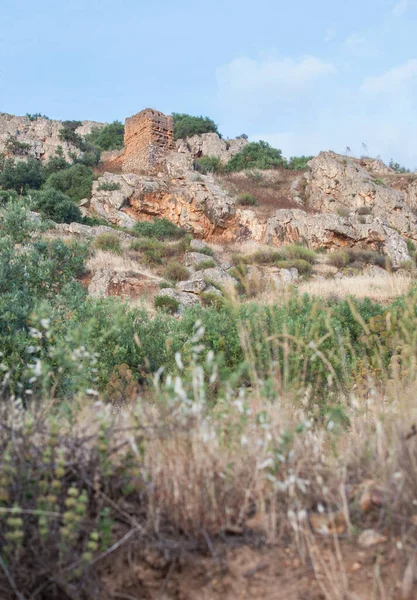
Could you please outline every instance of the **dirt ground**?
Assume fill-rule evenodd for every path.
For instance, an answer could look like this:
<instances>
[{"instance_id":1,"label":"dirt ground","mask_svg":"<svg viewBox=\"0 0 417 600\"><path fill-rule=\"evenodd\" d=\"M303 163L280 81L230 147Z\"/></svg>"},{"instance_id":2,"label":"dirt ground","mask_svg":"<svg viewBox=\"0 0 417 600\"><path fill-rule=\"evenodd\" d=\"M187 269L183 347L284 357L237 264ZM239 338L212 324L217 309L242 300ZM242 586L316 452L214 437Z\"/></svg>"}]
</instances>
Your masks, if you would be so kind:
<instances>
[{"instance_id":1,"label":"dirt ground","mask_svg":"<svg viewBox=\"0 0 417 600\"><path fill-rule=\"evenodd\" d=\"M305 561L300 560L300 553L296 548L270 547L255 548L250 545L239 545L228 550L212 547L210 556L192 555L183 556L174 561L167 561L160 552L152 551L142 555L140 560L130 559L112 566L105 577L110 596L116 598L160 600L324 600L394 600L417 598L417 587L409 583L403 581L407 559L394 540L365 550L359 549L355 541L345 540L336 541L332 538L313 541L309 550L305 547Z\"/></svg>"}]
</instances>

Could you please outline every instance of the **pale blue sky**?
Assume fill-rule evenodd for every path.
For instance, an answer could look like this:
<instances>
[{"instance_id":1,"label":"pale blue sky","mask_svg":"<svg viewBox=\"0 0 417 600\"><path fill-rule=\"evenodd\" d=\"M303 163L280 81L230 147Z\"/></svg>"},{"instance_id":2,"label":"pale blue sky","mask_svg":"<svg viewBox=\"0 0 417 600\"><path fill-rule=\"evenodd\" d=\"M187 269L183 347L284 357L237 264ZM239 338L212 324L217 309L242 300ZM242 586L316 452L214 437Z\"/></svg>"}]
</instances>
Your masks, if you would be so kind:
<instances>
[{"instance_id":1,"label":"pale blue sky","mask_svg":"<svg viewBox=\"0 0 417 600\"><path fill-rule=\"evenodd\" d=\"M284 155L313 154L325 148L343 152L348 145L356 155L363 153L362 143L366 144L370 153L388 160L392 157L412 168L417 167L417 0L243 0L213 0L206 2L187 0L71 0L1 0L0 39L0 111L16 114L40 112L57 119L122 120L148 106L169 113L173 111L208 115L216 121L224 135L231 137L245 132L253 139L265 139L283 150Z\"/></svg>"}]
</instances>

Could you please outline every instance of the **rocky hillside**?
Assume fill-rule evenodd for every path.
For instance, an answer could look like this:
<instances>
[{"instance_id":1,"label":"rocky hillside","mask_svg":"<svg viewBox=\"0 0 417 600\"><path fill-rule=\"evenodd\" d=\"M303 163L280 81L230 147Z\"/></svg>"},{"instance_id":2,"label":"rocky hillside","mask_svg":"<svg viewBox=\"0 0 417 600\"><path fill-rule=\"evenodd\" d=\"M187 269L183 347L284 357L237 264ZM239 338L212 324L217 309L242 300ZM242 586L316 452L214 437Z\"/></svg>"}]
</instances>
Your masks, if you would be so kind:
<instances>
[{"instance_id":1,"label":"rocky hillside","mask_svg":"<svg viewBox=\"0 0 417 600\"><path fill-rule=\"evenodd\" d=\"M280 159L273 168L248 167L237 171L228 168L232 158L244 157L243 164L251 159L251 152L270 150L267 145L249 144L245 136L232 140L224 140L215 132L198 134L173 142L172 119L149 108L128 120L129 129L124 148L102 153L100 162L91 168L76 164L92 149L85 141L91 132L110 127L94 122L59 122L38 116L16 117L0 114L0 149L10 161L36 159L47 168L55 156L74 161L40 187L51 185L70 195L78 204L84 223L68 222L58 225L54 234L92 240L108 236L115 238L128 260L114 268L93 262L86 284L91 294L121 295L129 298L162 296L171 298L181 306L193 305L207 294L219 295L227 287L269 290L310 275L316 278L356 275L368 264L380 275L383 267L410 272L417 240L417 175L398 173L378 160L366 158L358 159L325 151L308 161L302 170L292 170ZM165 219L193 238L192 246L158 248L158 259L148 261L150 249L138 239L136 223ZM183 265L186 271L175 283L167 283L163 270L158 266L164 254ZM91 174L86 197L72 191L81 178L88 177L88 168ZM288 245L305 246L315 256L289 252Z\"/></svg>"},{"instance_id":2,"label":"rocky hillside","mask_svg":"<svg viewBox=\"0 0 417 600\"><path fill-rule=\"evenodd\" d=\"M52 120L44 116L31 115L22 117L12 115L5 113L0 113L0 154L4 153L7 157L32 157L41 160L46 160L54 156L60 146L68 159L71 152L79 155L81 151L72 143L64 140L59 136L63 126L62 121ZM82 121L75 129L75 133L82 137L91 133L92 129L104 127L102 123L90 121Z\"/></svg>"}]
</instances>

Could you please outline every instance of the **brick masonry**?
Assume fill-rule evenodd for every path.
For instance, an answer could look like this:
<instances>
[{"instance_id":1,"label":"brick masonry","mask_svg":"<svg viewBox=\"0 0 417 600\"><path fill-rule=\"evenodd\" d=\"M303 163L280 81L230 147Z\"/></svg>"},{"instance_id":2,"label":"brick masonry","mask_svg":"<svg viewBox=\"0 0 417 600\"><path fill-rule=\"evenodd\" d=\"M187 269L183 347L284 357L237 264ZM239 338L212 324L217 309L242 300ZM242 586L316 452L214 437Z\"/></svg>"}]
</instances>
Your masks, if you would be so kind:
<instances>
[{"instance_id":1,"label":"brick masonry","mask_svg":"<svg viewBox=\"0 0 417 600\"><path fill-rule=\"evenodd\" d=\"M163 160L167 152L175 147L174 143L173 126L173 120L171 116L167 116L158 111L148 108L133 116L125 120L125 145L122 170L126 173L147 174L154 174L160 170Z\"/></svg>"}]
</instances>

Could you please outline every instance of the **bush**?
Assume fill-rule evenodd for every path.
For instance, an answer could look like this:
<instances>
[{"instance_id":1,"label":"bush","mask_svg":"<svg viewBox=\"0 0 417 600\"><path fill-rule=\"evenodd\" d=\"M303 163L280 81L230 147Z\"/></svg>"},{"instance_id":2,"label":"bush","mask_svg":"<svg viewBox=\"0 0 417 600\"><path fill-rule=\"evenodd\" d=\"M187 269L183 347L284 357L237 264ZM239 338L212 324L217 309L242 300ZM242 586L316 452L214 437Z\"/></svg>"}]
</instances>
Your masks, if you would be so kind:
<instances>
[{"instance_id":1,"label":"bush","mask_svg":"<svg viewBox=\"0 0 417 600\"><path fill-rule=\"evenodd\" d=\"M217 310L221 310L225 305L225 298L219 295L214 292L203 292L200 296L201 302L204 307L213 308Z\"/></svg>"},{"instance_id":2,"label":"bush","mask_svg":"<svg viewBox=\"0 0 417 600\"><path fill-rule=\"evenodd\" d=\"M164 245L160 241L150 238L152 239L139 240L135 240L131 242L130 247L131 250L142 253L142 258L144 263L148 265L162 264L163 259L164 255Z\"/></svg>"},{"instance_id":3,"label":"bush","mask_svg":"<svg viewBox=\"0 0 417 600\"><path fill-rule=\"evenodd\" d=\"M312 267L311 263L303 259L286 259L277 262L277 268L283 269L296 268L301 275L307 275L311 273Z\"/></svg>"},{"instance_id":4,"label":"bush","mask_svg":"<svg viewBox=\"0 0 417 600\"><path fill-rule=\"evenodd\" d=\"M94 128L88 136L86 136L86 140L101 150L106 151L122 149L124 145L124 126L121 122L117 120L109 124L108 124L101 128Z\"/></svg>"},{"instance_id":5,"label":"bush","mask_svg":"<svg viewBox=\"0 0 417 600\"><path fill-rule=\"evenodd\" d=\"M210 248L207 246L201 247L203 248L198 249L198 251L200 254L204 254L208 256L214 257L214 251Z\"/></svg>"},{"instance_id":6,"label":"bush","mask_svg":"<svg viewBox=\"0 0 417 600\"><path fill-rule=\"evenodd\" d=\"M282 250L288 259L301 259L313 264L317 258L316 253L312 250L306 247L296 244L292 245L283 246Z\"/></svg>"},{"instance_id":7,"label":"bush","mask_svg":"<svg viewBox=\"0 0 417 600\"><path fill-rule=\"evenodd\" d=\"M78 202L85 198L91 198L91 193L93 178L93 174L91 168L81 164L75 164L69 168L50 175L45 184L45 188L54 188L64 193L73 200Z\"/></svg>"},{"instance_id":8,"label":"bush","mask_svg":"<svg viewBox=\"0 0 417 600\"><path fill-rule=\"evenodd\" d=\"M59 133L59 139L73 145L74 146L82 151L85 149L85 143L83 139L80 135L76 133L76 129L82 125L82 121L76 121L66 121L62 122L62 127Z\"/></svg>"},{"instance_id":9,"label":"bush","mask_svg":"<svg viewBox=\"0 0 417 600\"><path fill-rule=\"evenodd\" d=\"M43 216L49 218L58 223L82 222L82 216L79 208L67 195L53 188L49 188L36 192L34 195L34 206L35 210L39 210Z\"/></svg>"},{"instance_id":10,"label":"bush","mask_svg":"<svg viewBox=\"0 0 417 600\"><path fill-rule=\"evenodd\" d=\"M177 313L180 306L180 303L176 299L169 296L156 296L154 299L154 304L155 308L161 310L170 314L174 314Z\"/></svg>"},{"instance_id":11,"label":"bush","mask_svg":"<svg viewBox=\"0 0 417 600\"><path fill-rule=\"evenodd\" d=\"M189 279L190 273L187 268L182 265L182 263L174 262L167 265L164 272L164 277L169 280L176 282L183 281Z\"/></svg>"},{"instance_id":12,"label":"bush","mask_svg":"<svg viewBox=\"0 0 417 600\"><path fill-rule=\"evenodd\" d=\"M195 270L198 271L202 270L216 267L216 264L214 260L212 259L208 259L204 261L203 261L195 266Z\"/></svg>"},{"instance_id":13,"label":"bush","mask_svg":"<svg viewBox=\"0 0 417 600\"><path fill-rule=\"evenodd\" d=\"M194 161L194 166L195 170L203 174L212 173L220 173L223 169L223 165L221 161L218 157L210 156L205 156L200 158L199 158Z\"/></svg>"},{"instance_id":14,"label":"bush","mask_svg":"<svg viewBox=\"0 0 417 600\"><path fill-rule=\"evenodd\" d=\"M286 258L282 252L278 251L274 251L267 249L260 249L251 255L247 256L238 255L234 257L236 264L243 263L241 262L252 264L250 263L263 264L261 265L273 264L277 262Z\"/></svg>"},{"instance_id":15,"label":"bush","mask_svg":"<svg viewBox=\"0 0 417 600\"><path fill-rule=\"evenodd\" d=\"M44 166L44 174L46 179L51 175L69 168L70 164L66 160L64 157L62 146L58 146L54 156L50 157L48 161Z\"/></svg>"},{"instance_id":16,"label":"bush","mask_svg":"<svg viewBox=\"0 0 417 600\"><path fill-rule=\"evenodd\" d=\"M410 170L401 165L397 162L395 162L392 158L389 163L389 167L395 171L395 172L403 174L406 173L410 173Z\"/></svg>"},{"instance_id":17,"label":"bush","mask_svg":"<svg viewBox=\"0 0 417 600\"><path fill-rule=\"evenodd\" d=\"M182 228L177 226L167 219L164 218L160 219L156 219L152 222L144 221L135 223L134 230L138 235L145 237L154 238L160 240L180 238L186 235L186 231Z\"/></svg>"},{"instance_id":18,"label":"bush","mask_svg":"<svg viewBox=\"0 0 417 600\"><path fill-rule=\"evenodd\" d=\"M343 268L348 264L350 259L349 254L346 250L338 250L333 252L328 255L328 263L333 266L339 269Z\"/></svg>"},{"instance_id":19,"label":"bush","mask_svg":"<svg viewBox=\"0 0 417 600\"><path fill-rule=\"evenodd\" d=\"M308 162L314 158L314 156L307 156L301 155L303 156L295 157L290 157L290 158L287 163L286 167L290 170L301 170L306 168L308 164Z\"/></svg>"},{"instance_id":20,"label":"bush","mask_svg":"<svg viewBox=\"0 0 417 600\"><path fill-rule=\"evenodd\" d=\"M233 156L225 166L225 170L230 172L256 168L259 169L268 169L280 167L285 167L286 163L285 159L282 156L281 150L273 148L265 141L248 143L242 150Z\"/></svg>"},{"instance_id":21,"label":"bush","mask_svg":"<svg viewBox=\"0 0 417 600\"><path fill-rule=\"evenodd\" d=\"M121 254L122 250L121 244L120 237L115 234L111 233L104 233L99 235L95 238L94 245L97 249L114 253L115 254Z\"/></svg>"},{"instance_id":22,"label":"bush","mask_svg":"<svg viewBox=\"0 0 417 600\"><path fill-rule=\"evenodd\" d=\"M386 185L382 178L375 178L372 180L374 184L381 186L386 187Z\"/></svg>"},{"instance_id":23,"label":"bush","mask_svg":"<svg viewBox=\"0 0 417 600\"><path fill-rule=\"evenodd\" d=\"M98 190L105 191L115 191L120 189L120 183L116 182L108 181L104 181L98 186Z\"/></svg>"},{"instance_id":24,"label":"bush","mask_svg":"<svg viewBox=\"0 0 417 600\"><path fill-rule=\"evenodd\" d=\"M0 190L0 206L9 203L7 202L12 202L17 200L18 199L18 195L16 191L14 190Z\"/></svg>"},{"instance_id":25,"label":"bush","mask_svg":"<svg viewBox=\"0 0 417 600\"><path fill-rule=\"evenodd\" d=\"M219 134L217 125L210 118L201 116L197 117L186 114L177 113L173 113L174 129L174 139L184 139L194 135L213 132Z\"/></svg>"},{"instance_id":26,"label":"bush","mask_svg":"<svg viewBox=\"0 0 417 600\"><path fill-rule=\"evenodd\" d=\"M44 181L44 175L41 163L33 158L30 158L26 161L20 161L16 163L11 159L6 160L0 173L0 186L6 190L13 189L20 194L24 194L29 189L38 189Z\"/></svg>"},{"instance_id":27,"label":"bush","mask_svg":"<svg viewBox=\"0 0 417 600\"><path fill-rule=\"evenodd\" d=\"M255 206L257 203L256 197L249 193L243 193L238 196L238 200L237 201L239 205L244 206Z\"/></svg>"}]
</instances>

